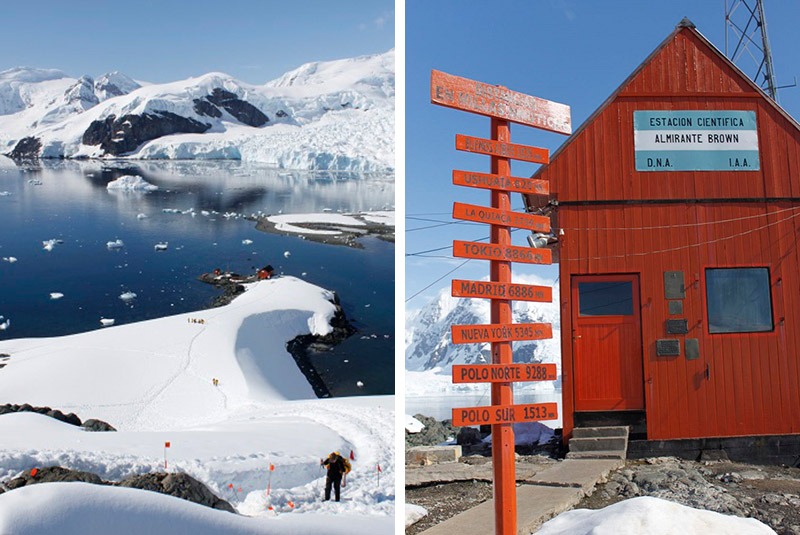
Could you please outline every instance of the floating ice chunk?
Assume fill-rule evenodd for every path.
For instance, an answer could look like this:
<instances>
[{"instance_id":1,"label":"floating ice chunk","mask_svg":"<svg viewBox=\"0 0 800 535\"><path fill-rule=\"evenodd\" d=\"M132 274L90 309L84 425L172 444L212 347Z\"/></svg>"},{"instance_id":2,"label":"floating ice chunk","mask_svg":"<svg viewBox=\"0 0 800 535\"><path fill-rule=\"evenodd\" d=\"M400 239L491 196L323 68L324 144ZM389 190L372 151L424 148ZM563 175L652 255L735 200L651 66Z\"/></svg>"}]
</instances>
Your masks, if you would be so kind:
<instances>
[{"instance_id":1,"label":"floating ice chunk","mask_svg":"<svg viewBox=\"0 0 800 535\"><path fill-rule=\"evenodd\" d=\"M307 272L302 272L301 275L302 276L304 277L307 276Z\"/></svg>"},{"instance_id":2,"label":"floating ice chunk","mask_svg":"<svg viewBox=\"0 0 800 535\"><path fill-rule=\"evenodd\" d=\"M364 385L364 383L360 380L356 382L357 387L362 388Z\"/></svg>"},{"instance_id":3,"label":"floating ice chunk","mask_svg":"<svg viewBox=\"0 0 800 535\"><path fill-rule=\"evenodd\" d=\"M167 250L168 246L168 242L160 242L156 244L155 243L154 250L157 251L163 251Z\"/></svg>"},{"instance_id":4,"label":"floating ice chunk","mask_svg":"<svg viewBox=\"0 0 800 535\"><path fill-rule=\"evenodd\" d=\"M113 319L105 318L101 317L100 320L101 325L104 327L110 326L114 325L115 320Z\"/></svg>"},{"instance_id":5,"label":"floating ice chunk","mask_svg":"<svg viewBox=\"0 0 800 535\"><path fill-rule=\"evenodd\" d=\"M115 239L117 240L107 242L107 245L106 243L108 249L119 249L124 247L124 244L122 240L118 239Z\"/></svg>"},{"instance_id":6,"label":"floating ice chunk","mask_svg":"<svg viewBox=\"0 0 800 535\"><path fill-rule=\"evenodd\" d=\"M209 216L210 214L210 212L206 210L202 210L201 213L201 215L205 216Z\"/></svg>"},{"instance_id":7,"label":"floating ice chunk","mask_svg":"<svg viewBox=\"0 0 800 535\"><path fill-rule=\"evenodd\" d=\"M325 213L328 213L334 211L330 208L324 208L321 210Z\"/></svg>"},{"instance_id":8,"label":"floating ice chunk","mask_svg":"<svg viewBox=\"0 0 800 535\"><path fill-rule=\"evenodd\" d=\"M129 291L122 293L118 298L124 301L129 301L135 299L137 296L137 294L133 292Z\"/></svg>"},{"instance_id":9,"label":"floating ice chunk","mask_svg":"<svg viewBox=\"0 0 800 535\"><path fill-rule=\"evenodd\" d=\"M285 258L289 258L291 255L290 251L285 251L283 255L284 255Z\"/></svg>"},{"instance_id":10,"label":"floating ice chunk","mask_svg":"<svg viewBox=\"0 0 800 535\"><path fill-rule=\"evenodd\" d=\"M55 300L60 299L64 297L64 294L59 292L53 292L51 293L50 294L50 298L51 300Z\"/></svg>"},{"instance_id":11,"label":"floating ice chunk","mask_svg":"<svg viewBox=\"0 0 800 535\"><path fill-rule=\"evenodd\" d=\"M181 210L173 208L165 208L161 210L164 213L168 213L177 214L181 213Z\"/></svg>"},{"instance_id":12,"label":"floating ice chunk","mask_svg":"<svg viewBox=\"0 0 800 535\"><path fill-rule=\"evenodd\" d=\"M140 176L136 175L123 175L107 184L107 189L110 190L135 191L157 191L159 187L149 183Z\"/></svg>"},{"instance_id":13,"label":"floating ice chunk","mask_svg":"<svg viewBox=\"0 0 800 535\"><path fill-rule=\"evenodd\" d=\"M144 219L148 218L148 216L147 215L143 213L139 213L138 215L137 213L137 219L141 220Z\"/></svg>"},{"instance_id":14,"label":"floating ice chunk","mask_svg":"<svg viewBox=\"0 0 800 535\"><path fill-rule=\"evenodd\" d=\"M29 179L28 182L30 184L39 186L44 184L41 181L37 179Z\"/></svg>"},{"instance_id":15,"label":"floating ice chunk","mask_svg":"<svg viewBox=\"0 0 800 535\"><path fill-rule=\"evenodd\" d=\"M365 308L369 308L371 305L372 304L367 304L366 303Z\"/></svg>"},{"instance_id":16,"label":"floating ice chunk","mask_svg":"<svg viewBox=\"0 0 800 535\"><path fill-rule=\"evenodd\" d=\"M9 263L13 263L18 261L19 260L15 257L12 256L8 257L3 257L2 260Z\"/></svg>"},{"instance_id":17,"label":"floating ice chunk","mask_svg":"<svg viewBox=\"0 0 800 535\"><path fill-rule=\"evenodd\" d=\"M249 239L244 239L243 241L242 239L242 244L245 245L249 245L253 243L253 240Z\"/></svg>"},{"instance_id":18,"label":"floating ice chunk","mask_svg":"<svg viewBox=\"0 0 800 535\"><path fill-rule=\"evenodd\" d=\"M52 251L56 244L63 243L61 240L53 239L49 239L51 240L46 240L42 242L43 244L43 249L48 251Z\"/></svg>"},{"instance_id":19,"label":"floating ice chunk","mask_svg":"<svg viewBox=\"0 0 800 535\"><path fill-rule=\"evenodd\" d=\"M12 195L12 193L8 191L0 191L0 197L4 196L8 196Z\"/></svg>"},{"instance_id":20,"label":"floating ice chunk","mask_svg":"<svg viewBox=\"0 0 800 535\"><path fill-rule=\"evenodd\" d=\"M10 327L11 323L10 318L9 318L4 321L5 322L0 323L0 330L6 330ZM0 320L2 320L4 316L0 316Z\"/></svg>"}]
</instances>

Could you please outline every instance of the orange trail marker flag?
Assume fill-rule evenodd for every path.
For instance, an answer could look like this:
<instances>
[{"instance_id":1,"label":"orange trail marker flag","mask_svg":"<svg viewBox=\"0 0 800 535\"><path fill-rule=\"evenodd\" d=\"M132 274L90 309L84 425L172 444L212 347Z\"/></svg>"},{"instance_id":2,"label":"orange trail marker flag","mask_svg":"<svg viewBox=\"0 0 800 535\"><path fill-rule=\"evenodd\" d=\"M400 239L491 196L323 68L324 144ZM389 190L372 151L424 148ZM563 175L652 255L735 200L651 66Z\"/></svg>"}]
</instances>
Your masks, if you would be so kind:
<instances>
[{"instance_id":1,"label":"orange trail marker flag","mask_svg":"<svg viewBox=\"0 0 800 535\"><path fill-rule=\"evenodd\" d=\"M164 460L165 472L168 468L167 455L167 449L170 448L171 444L169 441L165 441L164 452Z\"/></svg>"},{"instance_id":2,"label":"orange trail marker flag","mask_svg":"<svg viewBox=\"0 0 800 535\"><path fill-rule=\"evenodd\" d=\"M271 491L271 483L272 473L273 473L275 469L274 464L270 464L269 467L269 473L268 484L266 492L266 496L269 496Z\"/></svg>"},{"instance_id":3,"label":"orange trail marker flag","mask_svg":"<svg viewBox=\"0 0 800 535\"><path fill-rule=\"evenodd\" d=\"M36 468L32 468L30 472L31 477L35 477L38 472L38 469Z\"/></svg>"}]
</instances>

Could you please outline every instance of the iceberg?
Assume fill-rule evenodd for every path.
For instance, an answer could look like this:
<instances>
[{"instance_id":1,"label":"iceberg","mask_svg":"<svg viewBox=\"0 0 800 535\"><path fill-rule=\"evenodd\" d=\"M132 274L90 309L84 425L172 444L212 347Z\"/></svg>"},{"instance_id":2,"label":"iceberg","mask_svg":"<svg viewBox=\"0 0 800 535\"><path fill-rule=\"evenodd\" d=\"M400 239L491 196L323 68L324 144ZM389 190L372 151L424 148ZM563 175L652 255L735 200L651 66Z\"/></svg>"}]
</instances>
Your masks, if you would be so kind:
<instances>
[{"instance_id":1,"label":"iceberg","mask_svg":"<svg viewBox=\"0 0 800 535\"><path fill-rule=\"evenodd\" d=\"M123 175L107 184L107 189L110 190L133 191L154 191L158 190L158 186L152 184L143 179L141 176L135 175Z\"/></svg>"}]
</instances>

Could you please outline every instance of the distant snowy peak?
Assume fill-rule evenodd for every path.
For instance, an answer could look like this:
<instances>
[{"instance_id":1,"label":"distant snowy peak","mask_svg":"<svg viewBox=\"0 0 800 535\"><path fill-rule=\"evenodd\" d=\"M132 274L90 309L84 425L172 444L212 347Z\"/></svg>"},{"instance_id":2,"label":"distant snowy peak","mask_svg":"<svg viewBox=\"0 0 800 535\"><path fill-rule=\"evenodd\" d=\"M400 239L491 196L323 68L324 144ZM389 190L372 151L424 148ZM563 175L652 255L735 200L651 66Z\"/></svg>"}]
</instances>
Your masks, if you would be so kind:
<instances>
[{"instance_id":1,"label":"distant snowy peak","mask_svg":"<svg viewBox=\"0 0 800 535\"><path fill-rule=\"evenodd\" d=\"M49 87L53 86L51 82L55 81L58 89L62 90L74 81L61 71L53 69L41 69L18 67L0 72L0 115L7 115L14 114L32 106L43 97L54 96L40 93L42 92L35 90L37 86L45 85ZM67 82L58 84L61 81Z\"/></svg>"},{"instance_id":2,"label":"distant snowy peak","mask_svg":"<svg viewBox=\"0 0 800 535\"><path fill-rule=\"evenodd\" d=\"M236 159L265 162L279 167L385 173L394 169L394 50L381 55L307 64L264 86L249 85L219 71L171 83L143 85L116 71L95 79L85 76L78 79L64 77L62 73L21 69L0 74L0 151L15 159L120 157L150 159Z\"/></svg>"},{"instance_id":3,"label":"distant snowy peak","mask_svg":"<svg viewBox=\"0 0 800 535\"><path fill-rule=\"evenodd\" d=\"M437 368L447 369L454 364L466 364L491 362L489 344L451 344L450 325L490 324L490 301L483 299L466 299L451 297L449 288L445 288L431 301L410 318L407 324L406 347L406 369L415 371L430 370ZM553 303L543 303L514 301L512 309L514 323L550 323L554 331L554 339L528 342L514 342L514 362L546 361L551 363L560 355L558 333L560 323L556 288ZM515 282L530 283L525 280L515 280ZM540 282L529 282L536 285Z\"/></svg>"},{"instance_id":4,"label":"distant snowy peak","mask_svg":"<svg viewBox=\"0 0 800 535\"><path fill-rule=\"evenodd\" d=\"M117 71L102 75L94 80L94 93L101 102L110 98L127 94L141 87L141 85L126 75Z\"/></svg>"},{"instance_id":5,"label":"distant snowy peak","mask_svg":"<svg viewBox=\"0 0 800 535\"><path fill-rule=\"evenodd\" d=\"M299 89L298 93L308 96L314 94L333 93L345 90L357 90L369 92L380 92L386 97L393 97L395 89L395 51L391 50L386 53L332 61L307 63L298 68L283 75L277 79L267 83L264 87L275 89ZM291 94L290 90L285 93Z\"/></svg>"}]
</instances>

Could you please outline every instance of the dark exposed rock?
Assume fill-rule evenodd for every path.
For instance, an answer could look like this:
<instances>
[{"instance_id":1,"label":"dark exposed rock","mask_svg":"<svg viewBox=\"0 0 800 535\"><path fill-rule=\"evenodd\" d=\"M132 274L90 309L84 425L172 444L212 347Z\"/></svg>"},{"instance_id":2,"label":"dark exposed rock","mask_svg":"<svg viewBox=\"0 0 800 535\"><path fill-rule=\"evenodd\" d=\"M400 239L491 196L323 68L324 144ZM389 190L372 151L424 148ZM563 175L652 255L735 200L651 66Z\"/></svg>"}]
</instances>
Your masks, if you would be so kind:
<instances>
[{"instance_id":1,"label":"dark exposed rock","mask_svg":"<svg viewBox=\"0 0 800 535\"><path fill-rule=\"evenodd\" d=\"M216 509L235 513L234 508L226 501L217 497L202 483L185 473L168 474L164 473L150 473L131 477L119 482L118 486L152 491L173 496Z\"/></svg>"},{"instance_id":2,"label":"dark exposed rock","mask_svg":"<svg viewBox=\"0 0 800 535\"><path fill-rule=\"evenodd\" d=\"M473 445L481 443L483 437L482 436L479 429L471 427L462 427L458 432L456 439L456 443L459 445Z\"/></svg>"},{"instance_id":3,"label":"dark exposed rock","mask_svg":"<svg viewBox=\"0 0 800 535\"><path fill-rule=\"evenodd\" d=\"M208 101L224 109L239 121L250 126L259 127L269 122L269 118L257 108L248 102L240 99L236 94L221 88L214 88L211 94L205 97Z\"/></svg>"},{"instance_id":4,"label":"dark exposed rock","mask_svg":"<svg viewBox=\"0 0 800 535\"><path fill-rule=\"evenodd\" d=\"M441 443L450 439L456 436L458 432L449 420L440 422L434 418L429 417L419 414L413 416L425 426L419 433L410 433L406 432L406 447L433 445Z\"/></svg>"},{"instance_id":5,"label":"dark exposed rock","mask_svg":"<svg viewBox=\"0 0 800 535\"><path fill-rule=\"evenodd\" d=\"M195 112L201 115L210 117L219 118L222 116L222 112L214 105L208 101L204 99L193 99L194 107Z\"/></svg>"},{"instance_id":6,"label":"dark exposed rock","mask_svg":"<svg viewBox=\"0 0 800 535\"><path fill-rule=\"evenodd\" d=\"M284 118L288 116L288 114L283 110L279 110L276 112L276 116L280 118Z\"/></svg>"},{"instance_id":7,"label":"dark exposed rock","mask_svg":"<svg viewBox=\"0 0 800 535\"><path fill-rule=\"evenodd\" d=\"M10 158L16 161L32 159L39 159L42 146L41 139L31 136L20 139L12 151L6 154Z\"/></svg>"},{"instance_id":8,"label":"dark exposed rock","mask_svg":"<svg viewBox=\"0 0 800 535\"><path fill-rule=\"evenodd\" d=\"M83 422L82 426L86 431L97 432L112 432L117 430L112 426L104 421L96 419L90 419Z\"/></svg>"},{"instance_id":9,"label":"dark exposed rock","mask_svg":"<svg viewBox=\"0 0 800 535\"><path fill-rule=\"evenodd\" d=\"M58 420L72 425L79 426L81 425L81 421L79 417L73 413L70 413L66 415L60 410L54 410L44 407L45 411L37 410L33 411L42 414L44 414Z\"/></svg>"},{"instance_id":10,"label":"dark exposed rock","mask_svg":"<svg viewBox=\"0 0 800 535\"><path fill-rule=\"evenodd\" d=\"M94 474L88 472L76 471L58 466L53 466L36 470L36 476L31 476L31 471L27 471L20 476L9 481L5 485L8 490L12 490L36 483L65 482L72 482L76 481L97 484L104 484L101 478Z\"/></svg>"},{"instance_id":11,"label":"dark exposed rock","mask_svg":"<svg viewBox=\"0 0 800 535\"><path fill-rule=\"evenodd\" d=\"M99 145L105 153L116 156L131 152L137 148L143 143L163 136L180 133L205 133L211 125L172 113L163 111L140 115L130 114L118 118L114 115L108 116L105 120L93 121L83 135L82 142L87 145Z\"/></svg>"}]
</instances>

